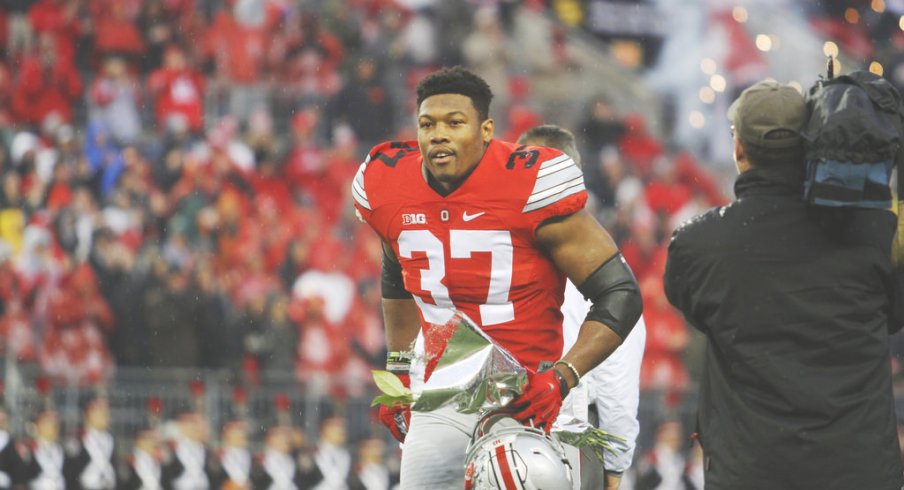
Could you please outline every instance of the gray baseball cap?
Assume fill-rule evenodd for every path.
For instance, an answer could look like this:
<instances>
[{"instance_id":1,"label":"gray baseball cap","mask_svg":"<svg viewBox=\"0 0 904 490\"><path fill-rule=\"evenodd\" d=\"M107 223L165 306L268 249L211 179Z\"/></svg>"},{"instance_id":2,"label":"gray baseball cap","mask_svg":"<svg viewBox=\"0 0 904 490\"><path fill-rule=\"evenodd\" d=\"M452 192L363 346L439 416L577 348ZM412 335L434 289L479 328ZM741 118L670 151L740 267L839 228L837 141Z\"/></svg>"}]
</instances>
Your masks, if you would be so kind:
<instances>
[{"instance_id":1,"label":"gray baseball cap","mask_svg":"<svg viewBox=\"0 0 904 490\"><path fill-rule=\"evenodd\" d=\"M796 89L788 85L784 85L772 80L763 80L744 90L728 109L728 117L731 121L737 134L742 142L759 147L774 149L788 148L801 144L800 132L807 122L808 112L803 95Z\"/></svg>"}]
</instances>

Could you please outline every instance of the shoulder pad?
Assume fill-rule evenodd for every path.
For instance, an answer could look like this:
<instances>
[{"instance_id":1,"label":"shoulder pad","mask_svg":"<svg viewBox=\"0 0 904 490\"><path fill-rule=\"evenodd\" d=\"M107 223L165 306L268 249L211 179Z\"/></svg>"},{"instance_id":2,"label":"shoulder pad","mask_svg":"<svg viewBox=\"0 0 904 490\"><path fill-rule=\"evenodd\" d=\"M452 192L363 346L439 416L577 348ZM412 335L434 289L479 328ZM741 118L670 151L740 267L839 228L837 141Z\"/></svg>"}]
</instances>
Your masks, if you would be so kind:
<instances>
[{"instance_id":1,"label":"shoulder pad","mask_svg":"<svg viewBox=\"0 0 904 490\"><path fill-rule=\"evenodd\" d=\"M374 162L380 162L390 168L394 168L402 158L417 152L418 148L416 142L410 141L406 142L388 142L382 143L372 148L359 168L352 183L352 194L356 203L364 209L372 210L366 193L364 174L369 165Z\"/></svg>"},{"instance_id":2,"label":"shoulder pad","mask_svg":"<svg viewBox=\"0 0 904 490\"><path fill-rule=\"evenodd\" d=\"M528 147L530 152L537 151L538 169L533 189L525 204L523 212L530 212L553 204L569 196L585 190L583 175L581 169L569 156L557 151L541 151L532 147ZM520 153L515 151L512 157Z\"/></svg>"}]
</instances>

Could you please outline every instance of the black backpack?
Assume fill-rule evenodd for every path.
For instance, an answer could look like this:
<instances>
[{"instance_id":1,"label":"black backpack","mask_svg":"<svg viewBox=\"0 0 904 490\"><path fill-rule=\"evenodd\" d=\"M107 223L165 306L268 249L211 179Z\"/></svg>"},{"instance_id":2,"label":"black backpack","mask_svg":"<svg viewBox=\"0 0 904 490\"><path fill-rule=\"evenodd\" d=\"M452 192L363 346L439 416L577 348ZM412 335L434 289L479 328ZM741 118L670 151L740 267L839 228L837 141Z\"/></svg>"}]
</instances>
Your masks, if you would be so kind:
<instances>
[{"instance_id":1,"label":"black backpack","mask_svg":"<svg viewBox=\"0 0 904 490\"><path fill-rule=\"evenodd\" d=\"M804 142L807 174L804 190L805 200L814 205L842 208L891 208L892 195L889 187L893 169L904 164L904 115L901 95L894 86L885 79L867 71L859 71L832 78L830 65L829 78L816 82L806 96L810 117L802 133Z\"/></svg>"}]
</instances>

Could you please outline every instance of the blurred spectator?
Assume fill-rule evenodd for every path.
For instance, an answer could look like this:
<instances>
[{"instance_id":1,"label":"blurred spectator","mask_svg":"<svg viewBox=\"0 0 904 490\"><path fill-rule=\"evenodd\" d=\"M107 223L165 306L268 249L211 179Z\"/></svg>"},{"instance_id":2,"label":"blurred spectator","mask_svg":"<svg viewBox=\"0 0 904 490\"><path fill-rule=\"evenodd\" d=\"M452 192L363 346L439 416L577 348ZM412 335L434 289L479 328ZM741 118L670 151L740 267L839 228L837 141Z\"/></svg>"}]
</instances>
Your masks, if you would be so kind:
<instances>
[{"instance_id":1,"label":"blurred spectator","mask_svg":"<svg viewBox=\"0 0 904 490\"><path fill-rule=\"evenodd\" d=\"M113 233L108 228L101 228L94 232L91 242L91 250L89 261L98 278L102 294L112 308L115 324L110 339L110 348L118 364L131 366L146 365L148 340L141 300L147 284L142 275L135 271L136 258L133 252L123 244L115 240Z\"/></svg>"},{"instance_id":2,"label":"blurred spectator","mask_svg":"<svg viewBox=\"0 0 904 490\"><path fill-rule=\"evenodd\" d=\"M342 80L338 72L339 66L345 55L345 50L339 39L322 26L321 18L314 12L303 9L297 16L287 18L281 25L282 29L276 34L269 52L269 64L274 67L276 81L280 84L279 105L285 104L289 109L295 110L314 104L319 105L339 90Z\"/></svg>"},{"instance_id":3,"label":"blurred spectator","mask_svg":"<svg viewBox=\"0 0 904 490\"><path fill-rule=\"evenodd\" d=\"M44 408L36 416L32 424L33 439L29 445L23 471L24 480L28 488L44 488L61 489L65 488L63 473L64 452L60 440L60 429L59 416L53 408Z\"/></svg>"},{"instance_id":4,"label":"blurred spectator","mask_svg":"<svg viewBox=\"0 0 904 490\"><path fill-rule=\"evenodd\" d=\"M623 256L630 266L637 279L641 282L648 277L660 277L663 271L657 265L657 260L665 260L665 247L657 235L657 231L653 224L642 221L633 221L629 238L623 241L619 247Z\"/></svg>"},{"instance_id":5,"label":"blurred spectator","mask_svg":"<svg viewBox=\"0 0 904 490\"><path fill-rule=\"evenodd\" d=\"M144 312L147 329L149 365L157 367L179 367L192 368L200 365L200 327L197 322L197 301L194 293L190 288L189 280L186 272L176 270L166 271L166 263L161 261L156 267L163 268L163 274L145 290L142 306Z\"/></svg>"},{"instance_id":6,"label":"blurred spectator","mask_svg":"<svg viewBox=\"0 0 904 490\"><path fill-rule=\"evenodd\" d=\"M286 256L279 269L279 276L284 288L291 288L299 276L310 267L310 260L311 250L314 246L314 241L312 237L296 237L287 246Z\"/></svg>"},{"instance_id":7,"label":"blurred spectator","mask_svg":"<svg viewBox=\"0 0 904 490\"><path fill-rule=\"evenodd\" d=\"M630 114L625 119L625 125L626 129L619 139L619 148L627 162L631 165L635 174L642 179L649 178L655 158L663 154L664 150L662 143L648 131L644 118L638 114Z\"/></svg>"},{"instance_id":8,"label":"blurred spectator","mask_svg":"<svg viewBox=\"0 0 904 490\"><path fill-rule=\"evenodd\" d=\"M215 465L217 469L214 476L211 487L215 489L242 490L251 490L252 455L248 448L249 443L248 424L241 420L231 420L224 424L222 431L221 442L222 446L215 456Z\"/></svg>"},{"instance_id":9,"label":"blurred spectator","mask_svg":"<svg viewBox=\"0 0 904 490\"><path fill-rule=\"evenodd\" d=\"M303 202L310 199L311 188L316 186L317 177L326 166L326 152L317 137L315 131L319 121L319 114L316 110L308 109L293 116L291 120L291 147L282 168L283 173L295 193L302 193L297 198Z\"/></svg>"},{"instance_id":10,"label":"blurred spectator","mask_svg":"<svg viewBox=\"0 0 904 490\"><path fill-rule=\"evenodd\" d=\"M106 2L96 0L88 5L93 9L91 18L94 29L94 42L95 54L102 57L109 56L121 56L136 64L138 60L145 52L146 46L141 31L136 23L138 11L130 11L130 6L125 2L118 1Z\"/></svg>"},{"instance_id":11,"label":"blurred spectator","mask_svg":"<svg viewBox=\"0 0 904 490\"><path fill-rule=\"evenodd\" d=\"M354 136L366 151L378 143L390 138L395 128L394 102L389 91L383 84L379 65L374 58L363 57L355 63L353 77L330 101L325 114L327 127L334 131L341 125L348 125L354 132Z\"/></svg>"},{"instance_id":12,"label":"blurred spectator","mask_svg":"<svg viewBox=\"0 0 904 490\"><path fill-rule=\"evenodd\" d=\"M39 350L39 360L44 371L53 377L70 382L96 382L110 376L114 367L108 346L108 336L114 325L112 309L100 294L96 276L87 264L77 267L62 279L58 290L50 294L48 310L49 323L42 336L42 343Z\"/></svg>"},{"instance_id":13,"label":"blurred spectator","mask_svg":"<svg viewBox=\"0 0 904 490\"><path fill-rule=\"evenodd\" d=\"M604 148L616 145L625 131L625 125L612 105L608 97L600 95L590 101L583 119L578 125L579 140L583 142L581 152L586 155L598 155Z\"/></svg>"},{"instance_id":14,"label":"blurred spectator","mask_svg":"<svg viewBox=\"0 0 904 490\"><path fill-rule=\"evenodd\" d=\"M24 230L21 241L22 247L15 259L15 268L16 272L22 280L29 294L35 294L35 301L45 300L54 293L53 288L64 273L65 261L59 256L55 254L53 236L47 228L38 224L30 224Z\"/></svg>"},{"instance_id":15,"label":"blurred spectator","mask_svg":"<svg viewBox=\"0 0 904 490\"><path fill-rule=\"evenodd\" d=\"M378 438L370 438L358 442L357 456L353 470L349 480L349 490L388 490L399 483L397 473L390 471L386 459L386 443Z\"/></svg>"},{"instance_id":16,"label":"blurred spectator","mask_svg":"<svg viewBox=\"0 0 904 490\"><path fill-rule=\"evenodd\" d=\"M291 427L281 426L274 426L267 431L264 450L258 459L258 466L254 472L252 482L254 488L311 488L324 479L318 468L308 457L304 452L293 452L293 435Z\"/></svg>"},{"instance_id":17,"label":"blurred spectator","mask_svg":"<svg viewBox=\"0 0 904 490\"><path fill-rule=\"evenodd\" d=\"M346 420L341 417L329 417L322 421L319 434L319 440L314 460L323 477L322 481L312 488L316 490L344 490L348 488L347 483L351 475L352 463L351 454L346 446L347 440Z\"/></svg>"},{"instance_id":18,"label":"blurred spectator","mask_svg":"<svg viewBox=\"0 0 904 490\"><path fill-rule=\"evenodd\" d=\"M106 398L96 394L84 406L82 433L75 441L68 442L63 468L67 488L86 490L114 490L117 486L117 474L118 456L116 452L116 442L110 430L111 416L109 404Z\"/></svg>"},{"instance_id":19,"label":"blurred spectator","mask_svg":"<svg viewBox=\"0 0 904 490\"><path fill-rule=\"evenodd\" d=\"M13 76L8 66L0 58L0 128L4 128L8 127L13 123L15 116L13 113L13 105L12 98L14 86Z\"/></svg>"},{"instance_id":20,"label":"blurred spectator","mask_svg":"<svg viewBox=\"0 0 904 490\"><path fill-rule=\"evenodd\" d=\"M24 199L22 195L22 179L17 172L8 172L2 175L2 186L0 186L0 237L12 248L12 252L16 254L21 250L24 229L26 224L26 216L24 212Z\"/></svg>"},{"instance_id":21,"label":"blurred spectator","mask_svg":"<svg viewBox=\"0 0 904 490\"><path fill-rule=\"evenodd\" d=\"M38 52L24 59L19 70L19 77L13 92L13 109L17 119L35 126L41 126L49 117L60 121L71 122L76 101L81 96L82 86L81 78L74 64L71 52L68 56L61 53L55 40L48 33L38 37ZM55 0L45 0L45 4Z\"/></svg>"},{"instance_id":22,"label":"blurred spectator","mask_svg":"<svg viewBox=\"0 0 904 490\"><path fill-rule=\"evenodd\" d=\"M300 323L301 335L299 346L299 361L296 366L296 373L299 379L308 383L308 389L314 392L324 393L330 390L341 390L339 383L345 374L349 353L349 348L342 325L331 320L327 312L326 299L320 295L309 294L300 296L295 302L295 319Z\"/></svg>"},{"instance_id":23,"label":"blurred spectator","mask_svg":"<svg viewBox=\"0 0 904 490\"><path fill-rule=\"evenodd\" d=\"M332 151L322 151L316 146L311 147L297 146L293 152L294 158L288 162L292 165L287 171L297 197L302 203L318 211L310 218L318 221L323 227L330 227L337 224L348 200L350 188L347 184L351 179L360 164L360 156L357 152L358 145L350 130L346 127L339 127L335 133L335 145ZM306 169L303 165L309 165Z\"/></svg>"},{"instance_id":24,"label":"blurred spectator","mask_svg":"<svg viewBox=\"0 0 904 490\"><path fill-rule=\"evenodd\" d=\"M498 17L496 9L487 5L474 12L473 21L473 29L464 40L461 46L461 55L473 71L484 79L490 86L494 93L493 117L498 119L499 115L494 112L507 110L509 103L509 74L510 65L515 61L515 55ZM515 133L516 137L522 133Z\"/></svg>"},{"instance_id":25,"label":"blurred spectator","mask_svg":"<svg viewBox=\"0 0 904 490\"><path fill-rule=\"evenodd\" d=\"M10 431L10 427L6 403L7 403L0 392L0 478L8 489L23 484L22 471L25 465L20 454L21 441L18 441Z\"/></svg>"},{"instance_id":26,"label":"blurred spectator","mask_svg":"<svg viewBox=\"0 0 904 490\"><path fill-rule=\"evenodd\" d=\"M674 420L667 420L656 427L654 446L649 452L642 456L637 468L638 476L635 486L635 490L680 490L684 488L683 477L687 460L682 453L683 439L683 430L681 424Z\"/></svg>"},{"instance_id":27,"label":"blurred spectator","mask_svg":"<svg viewBox=\"0 0 904 490\"><path fill-rule=\"evenodd\" d=\"M575 64L568 40L561 28L550 21L545 15L543 1L529 1L514 13L513 40L518 49L519 60L526 65L530 79L530 85L532 100L544 115L547 122L558 123L570 122L570 113L574 107L575 79L569 75Z\"/></svg>"},{"instance_id":28,"label":"blurred spectator","mask_svg":"<svg viewBox=\"0 0 904 490\"><path fill-rule=\"evenodd\" d=\"M269 43L269 35L263 23L263 2L228 2L217 12L205 36L204 47L204 56L213 63L215 79L219 88L227 93L228 99L227 113L244 123L255 110L269 109L266 87L263 83L267 59L266 50ZM247 7L260 10L259 15L249 12ZM246 14L240 17L235 16L235 12Z\"/></svg>"},{"instance_id":29,"label":"blurred spectator","mask_svg":"<svg viewBox=\"0 0 904 490\"><path fill-rule=\"evenodd\" d=\"M98 119L89 123L85 136L84 152L87 166L87 181L91 185L95 195L100 200L106 198L115 188L119 176L123 171L125 164L121 150L113 140L107 126Z\"/></svg>"},{"instance_id":30,"label":"blurred spectator","mask_svg":"<svg viewBox=\"0 0 904 490\"><path fill-rule=\"evenodd\" d=\"M208 446L210 435L210 425L206 416L199 412L188 412L179 416L175 433L170 443L173 457L162 467L163 478L172 481L172 489L177 490L205 490L211 487L208 471L211 456Z\"/></svg>"},{"instance_id":31,"label":"blurred spectator","mask_svg":"<svg viewBox=\"0 0 904 490\"><path fill-rule=\"evenodd\" d=\"M664 155L655 158L650 169L649 180L645 187L645 195L648 207L659 217L668 218L685 206L691 200L691 188L680 181L677 169L673 159L669 156Z\"/></svg>"},{"instance_id":32,"label":"blurred spectator","mask_svg":"<svg viewBox=\"0 0 904 490\"><path fill-rule=\"evenodd\" d=\"M641 389L675 392L681 393L688 384L688 375L683 363L683 354L688 342L688 331L681 314L672 308L665 297L662 279L662 274L651 274L640 282L644 303L644 317L647 328L647 339L641 371Z\"/></svg>"},{"instance_id":33,"label":"blurred spectator","mask_svg":"<svg viewBox=\"0 0 904 490\"><path fill-rule=\"evenodd\" d=\"M291 372L295 366L298 354L298 328L294 322L290 320L288 308L289 304L288 299L282 296L277 296L272 299L267 307L265 323L262 329L246 337L246 344L250 353L256 355L260 360L259 365L264 369L273 372Z\"/></svg>"},{"instance_id":34,"label":"blurred spectator","mask_svg":"<svg viewBox=\"0 0 904 490\"><path fill-rule=\"evenodd\" d=\"M210 264L203 263L196 269L195 282L198 305L198 318L197 323L200 336L204 340L201 344L199 364L204 367L216 369L237 366L242 357L241 338L228 326L229 317L233 313L231 303L218 282L215 273Z\"/></svg>"},{"instance_id":35,"label":"blurred spectator","mask_svg":"<svg viewBox=\"0 0 904 490\"><path fill-rule=\"evenodd\" d=\"M2 308L0 315L0 351L5 352L19 362L33 362L37 360L35 345L35 334L29 313L31 297L26 285L14 268L11 258L12 250L10 246L4 242L0 242L0 304Z\"/></svg>"},{"instance_id":36,"label":"blurred spectator","mask_svg":"<svg viewBox=\"0 0 904 490\"><path fill-rule=\"evenodd\" d=\"M176 41L178 24L176 19L166 7L174 3L161 0L147 0L142 3L142 9L137 20L137 23L146 46L142 59L141 68L143 73L148 73L162 64L165 50L167 46Z\"/></svg>"},{"instance_id":37,"label":"blurred spectator","mask_svg":"<svg viewBox=\"0 0 904 490\"><path fill-rule=\"evenodd\" d=\"M194 132L200 132L203 126L204 107L203 109L204 81L200 73L191 68L188 64L185 53L181 48L175 45L171 45L166 48L164 56L164 63L162 67L152 72L147 82L149 92L153 97L155 108L158 131L171 130L177 131L181 127L185 127Z\"/></svg>"},{"instance_id":38,"label":"blurred spectator","mask_svg":"<svg viewBox=\"0 0 904 490\"><path fill-rule=\"evenodd\" d=\"M382 317L380 316L381 306L380 288L375 280L368 280L359 282L358 292L355 303L352 308L345 323L351 338L347 340L354 356L349 361L349 378L353 380L361 380L357 386L351 385L350 389L355 390L357 394L362 393L366 387L365 382L373 369L382 369L385 365L385 356L386 352Z\"/></svg>"},{"instance_id":39,"label":"blurred spectator","mask_svg":"<svg viewBox=\"0 0 904 490\"><path fill-rule=\"evenodd\" d=\"M243 354L256 357L257 365L261 365L260 356L264 348L264 337L268 331L267 299L266 292L258 290L243 301L243 307L235 316L234 320L235 324L230 328L233 335L237 335L241 340ZM239 361L245 356L238 357L233 361Z\"/></svg>"},{"instance_id":40,"label":"blurred spectator","mask_svg":"<svg viewBox=\"0 0 904 490\"><path fill-rule=\"evenodd\" d=\"M7 36L5 40L6 54L10 60L17 60L21 58L22 54L30 52L32 50L34 39L33 29L28 16L29 9L37 0L8 0L5 4L7 16Z\"/></svg>"},{"instance_id":41,"label":"blurred spectator","mask_svg":"<svg viewBox=\"0 0 904 490\"><path fill-rule=\"evenodd\" d=\"M122 58L114 56L105 59L101 73L93 82L89 95L91 118L95 118L102 122L105 127L109 128L112 137L119 145L127 145L135 143L141 135L142 129L140 110L141 99L140 86L137 80L129 73L127 65Z\"/></svg>"},{"instance_id":42,"label":"blurred spectator","mask_svg":"<svg viewBox=\"0 0 904 490\"><path fill-rule=\"evenodd\" d=\"M162 469L161 464L163 457L159 436L155 428L143 428L136 433L131 454L125 458L125 474L122 479L122 488L128 490L136 490L158 488L164 488Z\"/></svg>"},{"instance_id":43,"label":"blurred spectator","mask_svg":"<svg viewBox=\"0 0 904 490\"><path fill-rule=\"evenodd\" d=\"M78 39L83 33L83 27L78 17L80 0L39 0L29 9L28 18L39 41L39 49L43 50L41 38L47 39L58 59L71 63L75 61L75 51Z\"/></svg>"}]
</instances>

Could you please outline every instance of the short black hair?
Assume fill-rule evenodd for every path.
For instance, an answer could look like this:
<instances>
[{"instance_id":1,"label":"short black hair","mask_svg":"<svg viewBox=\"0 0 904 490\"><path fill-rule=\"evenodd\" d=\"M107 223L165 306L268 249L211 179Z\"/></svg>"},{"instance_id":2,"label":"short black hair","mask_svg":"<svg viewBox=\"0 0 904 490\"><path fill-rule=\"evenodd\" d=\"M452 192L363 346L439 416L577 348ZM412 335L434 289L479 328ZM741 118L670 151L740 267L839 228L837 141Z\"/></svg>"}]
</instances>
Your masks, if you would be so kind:
<instances>
[{"instance_id":1,"label":"short black hair","mask_svg":"<svg viewBox=\"0 0 904 490\"><path fill-rule=\"evenodd\" d=\"M493 94L487 82L471 71L461 66L457 66L449 68L444 68L425 77L416 88L418 108L426 98L440 94L459 94L470 98L481 119L486 120L489 116L489 109Z\"/></svg>"},{"instance_id":2,"label":"short black hair","mask_svg":"<svg viewBox=\"0 0 904 490\"><path fill-rule=\"evenodd\" d=\"M544 146L560 150L573 160L579 165L581 160L576 145L576 140L574 134L570 131L560 126L549 124L534 127L526 131L518 138L517 143L522 144L530 143L539 146Z\"/></svg>"}]
</instances>

